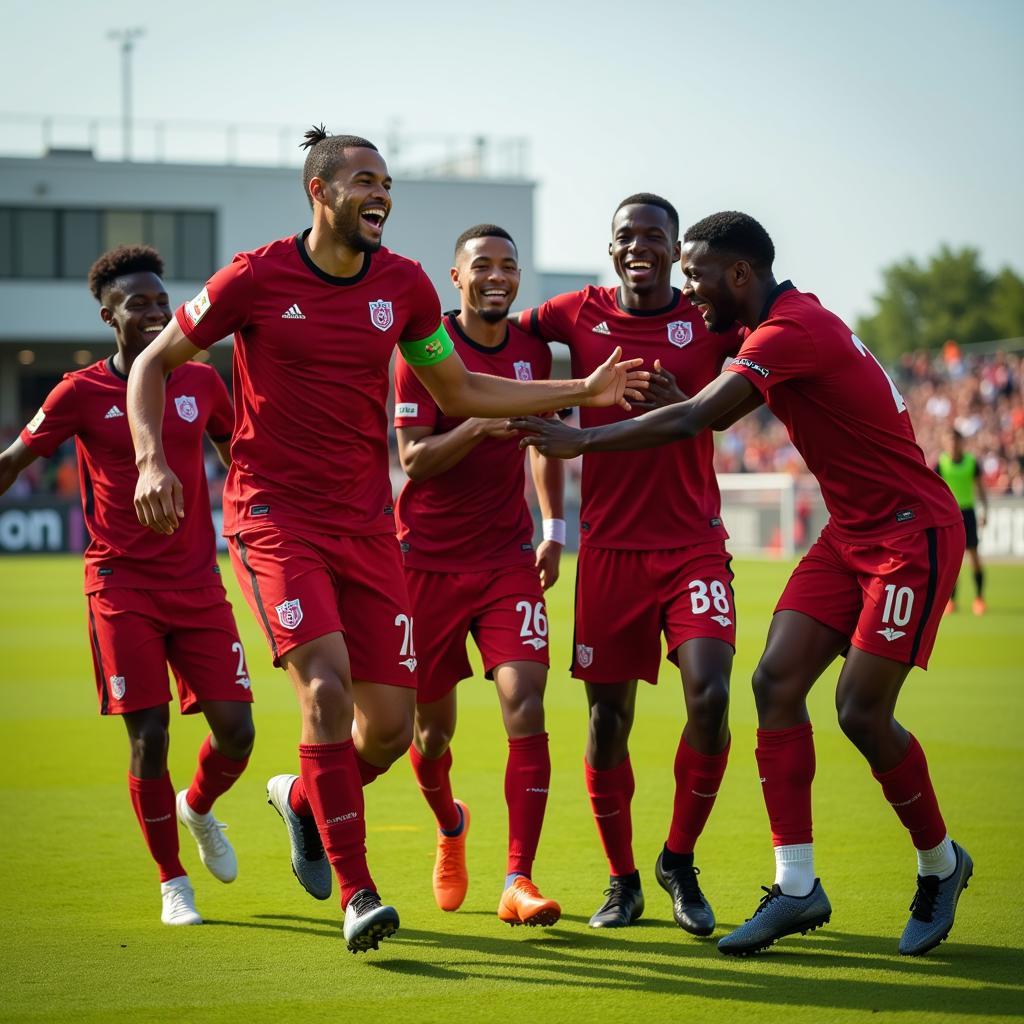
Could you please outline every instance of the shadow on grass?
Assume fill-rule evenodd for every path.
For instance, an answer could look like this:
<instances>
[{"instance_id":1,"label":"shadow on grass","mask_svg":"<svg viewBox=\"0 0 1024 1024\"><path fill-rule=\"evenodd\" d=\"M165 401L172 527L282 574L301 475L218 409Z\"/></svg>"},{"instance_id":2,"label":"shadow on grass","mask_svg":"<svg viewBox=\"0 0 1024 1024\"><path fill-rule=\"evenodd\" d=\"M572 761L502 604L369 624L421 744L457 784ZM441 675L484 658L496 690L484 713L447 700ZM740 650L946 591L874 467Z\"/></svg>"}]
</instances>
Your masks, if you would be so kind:
<instances>
[{"instance_id":1,"label":"shadow on grass","mask_svg":"<svg viewBox=\"0 0 1024 1024\"><path fill-rule=\"evenodd\" d=\"M675 941L652 940L649 933L662 922L652 921L621 930L518 929L507 935L463 935L404 928L383 948L398 957L363 960L366 968L412 978L498 982L512 986L546 986L598 990L644 992L776 1005L1019 1017L1024 1000L1024 983L1019 968L1024 956L1022 948L956 943L941 946L923 958L902 958L896 954L897 936L872 936L827 930L803 937L786 939L759 956L739 959L722 957L712 943L681 936ZM249 920L212 922L219 925L287 931L340 941L340 927L320 919L286 914L265 914Z\"/></svg>"}]
</instances>

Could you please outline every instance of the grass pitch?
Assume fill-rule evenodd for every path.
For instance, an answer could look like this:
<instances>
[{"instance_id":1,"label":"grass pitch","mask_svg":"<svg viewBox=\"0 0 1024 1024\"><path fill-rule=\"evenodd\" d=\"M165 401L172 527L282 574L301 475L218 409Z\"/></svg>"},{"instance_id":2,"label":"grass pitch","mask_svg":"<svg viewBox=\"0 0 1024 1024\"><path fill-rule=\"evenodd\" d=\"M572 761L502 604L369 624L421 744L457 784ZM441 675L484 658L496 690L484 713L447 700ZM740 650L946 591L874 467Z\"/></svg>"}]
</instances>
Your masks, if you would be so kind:
<instances>
[{"instance_id":1,"label":"grass pitch","mask_svg":"<svg viewBox=\"0 0 1024 1024\"><path fill-rule=\"evenodd\" d=\"M731 960L676 928L652 869L671 815L673 757L683 716L680 683L668 664L657 689L642 685L633 737L635 845L647 896L647 914L633 929L604 933L586 928L608 877L582 783L585 706L580 685L568 677L572 590L571 563L550 597L553 665L546 702L553 763L551 798L534 879L564 906L563 920L552 930L507 929L495 915L504 873L505 815L502 786L506 746L492 686L479 679L461 684L459 732L453 745L455 791L474 811L469 850L471 890L463 909L447 916L435 908L429 891L435 830L405 762L367 790L370 863L383 895L401 911L403 929L377 952L353 957L344 949L337 903L316 903L301 890L289 871L285 833L263 792L269 775L296 770L297 715L285 677L271 668L268 651L225 567L256 690L257 745L248 773L217 806L240 857L240 879L226 887L205 873L187 833L181 843L206 926L174 929L160 925L157 879L133 817L126 790L127 745L121 723L97 715L77 557L0 559L0 714L3 928L0 934L0 1020L151 1021L577 1021L723 1021L999 1020L1024 1014L1024 902L1020 888L1024 800L1021 630L1024 625L1024 568L991 568L988 617L960 613L944 622L929 673L913 672L901 700L900 719L921 738L952 834L972 852L977 868L951 938L925 959L898 959L896 945L914 888L913 850L861 759L837 729L832 703L835 670L819 682L812 697L818 760L815 805L818 868L834 906L832 924L810 936L787 939L757 959ZM740 637L734 676L732 761L698 854L702 883L720 919L716 937L751 914L774 868L754 760L754 710L748 682L788 565L742 561L736 566ZM203 731L202 719L173 717L170 761L175 789L187 786Z\"/></svg>"}]
</instances>

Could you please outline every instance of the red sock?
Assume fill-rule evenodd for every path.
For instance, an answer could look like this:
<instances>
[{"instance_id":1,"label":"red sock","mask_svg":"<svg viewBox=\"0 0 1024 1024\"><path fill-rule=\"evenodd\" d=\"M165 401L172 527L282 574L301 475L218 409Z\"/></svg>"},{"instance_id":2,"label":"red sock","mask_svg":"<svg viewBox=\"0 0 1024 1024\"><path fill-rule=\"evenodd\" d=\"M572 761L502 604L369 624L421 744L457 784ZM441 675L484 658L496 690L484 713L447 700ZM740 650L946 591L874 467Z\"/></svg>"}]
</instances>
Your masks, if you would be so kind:
<instances>
[{"instance_id":1,"label":"red sock","mask_svg":"<svg viewBox=\"0 0 1024 1024\"><path fill-rule=\"evenodd\" d=\"M291 788L288 799L289 805L293 812L299 816L308 817L313 815L313 810L306 794L305 786L301 776L296 779Z\"/></svg>"},{"instance_id":2,"label":"red sock","mask_svg":"<svg viewBox=\"0 0 1024 1024\"><path fill-rule=\"evenodd\" d=\"M356 759L361 782L362 786L365 787L374 781L380 776L388 771L388 767L382 768L378 767L363 759L362 756L356 753Z\"/></svg>"},{"instance_id":3,"label":"red sock","mask_svg":"<svg viewBox=\"0 0 1024 1024\"><path fill-rule=\"evenodd\" d=\"M439 828L445 831L453 831L459 827L461 816L453 797L450 780L450 771L452 763L452 755L449 747L439 759L429 759L419 752L414 746L410 746L409 751L411 765L418 785L423 795L434 814Z\"/></svg>"},{"instance_id":4,"label":"red sock","mask_svg":"<svg viewBox=\"0 0 1024 1024\"><path fill-rule=\"evenodd\" d=\"M346 908L351 897L363 888L375 889L366 861L364 803L354 747L351 739L340 743L314 744L299 744L301 778L328 858L338 878L342 908Z\"/></svg>"},{"instance_id":5,"label":"red sock","mask_svg":"<svg viewBox=\"0 0 1024 1024\"><path fill-rule=\"evenodd\" d=\"M213 748L209 734L204 741L199 753L197 770L187 793L186 800L190 808L198 814L207 814L212 808L214 801L231 787L244 771L248 763L248 757L242 760L232 760Z\"/></svg>"},{"instance_id":6,"label":"red sock","mask_svg":"<svg viewBox=\"0 0 1024 1024\"><path fill-rule=\"evenodd\" d=\"M884 795L909 833L915 847L920 850L933 849L943 841L947 833L930 778L924 752L916 738L912 734L907 751L902 761L893 769L884 773L873 773L875 779L881 784Z\"/></svg>"},{"instance_id":7,"label":"red sock","mask_svg":"<svg viewBox=\"0 0 1024 1024\"><path fill-rule=\"evenodd\" d=\"M666 845L670 852L681 854L692 854L712 810L726 769L731 742L719 754L705 755L695 750L681 736L677 751L674 766L676 784L672 819Z\"/></svg>"},{"instance_id":8,"label":"red sock","mask_svg":"<svg viewBox=\"0 0 1024 1024\"><path fill-rule=\"evenodd\" d=\"M161 882L187 874L179 859L179 841L175 805L175 795L169 774L165 773L160 779L141 779L129 774L128 781L131 802L150 852L158 867Z\"/></svg>"},{"instance_id":9,"label":"red sock","mask_svg":"<svg viewBox=\"0 0 1024 1024\"><path fill-rule=\"evenodd\" d=\"M507 874L517 873L530 877L538 845L547 802L551 771L547 732L531 736L508 739L509 751L505 776L505 796L508 808L509 836Z\"/></svg>"},{"instance_id":10,"label":"red sock","mask_svg":"<svg viewBox=\"0 0 1024 1024\"><path fill-rule=\"evenodd\" d=\"M773 847L812 843L811 789L815 771L815 756L811 723L807 722L784 730L757 730L757 747L755 753L762 785L763 795L771 826Z\"/></svg>"},{"instance_id":11,"label":"red sock","mask_svg":"<svg viewBox=\"0 0 1024 1024\"><path fill-rule=\"evenodd\" d=\"M630 875L636 871L632 848L632 830L630 806L635 786L630 760L628 756L621 764L607 771L598 771L585 762L586 783L596 824L610 867L610 873L614 876Z\"/></svg>"}]
</instances>

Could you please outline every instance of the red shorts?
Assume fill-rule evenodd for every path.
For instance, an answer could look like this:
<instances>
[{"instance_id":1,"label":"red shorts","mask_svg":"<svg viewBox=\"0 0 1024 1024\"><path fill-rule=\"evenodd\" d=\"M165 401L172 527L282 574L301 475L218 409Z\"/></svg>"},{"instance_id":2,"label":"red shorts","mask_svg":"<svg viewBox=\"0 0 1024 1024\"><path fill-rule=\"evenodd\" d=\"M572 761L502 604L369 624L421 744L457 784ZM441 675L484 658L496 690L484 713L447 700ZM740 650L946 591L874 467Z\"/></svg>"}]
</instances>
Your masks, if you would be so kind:
<instances>
[{"instance_id":1,"label":"red shorts","mask_svg":"<svg viewBox=\"0 0 1024 1024\"><path fill-rule=\"evenodd\" d=\"M444 573L405 568L416 624L419 683L417 698L419 703L430 703L447 695L457 683L473 675L466 649L467 638L471 633L481 654L486 675L492 679L495 667L509 662L530 661L548 665L548 625L545 606L537 570L532 566L516 566L479 572Z\"/></svg>"},{"instance_id":2,"label":"red shorts","mask_svg":"<svg viewBox=\"0 0 1024 1024\"><path fill-rule=\"evenodd\" d=\"M665 635L669 659L676 663L678 646L694 638L718 638L735 648L735 610L729 554L720 540L690 547L661 550L624 550L581 547L577 566L573 676L591 683L614 683L638 678L656 684L661 658L661 632Z\"/></svg>"},{"instance_id":3,"label":"red shorts","mask_svg":"<svg viewBox=\"0 0 1024 1024\"><path fill-rule=\"evenodd\" d=\"M165 704L171 700L167 670L169 662L177 683L182 714L196 713L204 701L253 702L244 654L230 606L221 585L186 590L138 590L126 588L107 588L87 595L90 640L101 714L123 714Z\"/></svg>"},{"instance_id":4,"label":"red shorts","mask_svg":"<svg viewBox=\"0 0 1024 1024\"><path fill-rule=\"evenodd\" d=\"M854 544L838 539L828 524L794 571L774 611L796 610L849 637L854 647L895 661L926 668L940 621L958 575L965 550L965 534L962 522L949 526L935 527L865 544Z\"/></svg>"},{"instance_id":5,"label":"red shorts","mask_svg":"<svg viewBox=\"0 0 1024 1024\"><path fill-rule=\"evenodd\" d=\"M247 528L230 539L230 555L240 584L247 601L268 638L276 666L289 650L332 632L344 633L353 680L416 688L417 677L411 615L398 541L393 534L358 536L297 535L284 532L270 523Z\"/></svg>"}]
</instances>

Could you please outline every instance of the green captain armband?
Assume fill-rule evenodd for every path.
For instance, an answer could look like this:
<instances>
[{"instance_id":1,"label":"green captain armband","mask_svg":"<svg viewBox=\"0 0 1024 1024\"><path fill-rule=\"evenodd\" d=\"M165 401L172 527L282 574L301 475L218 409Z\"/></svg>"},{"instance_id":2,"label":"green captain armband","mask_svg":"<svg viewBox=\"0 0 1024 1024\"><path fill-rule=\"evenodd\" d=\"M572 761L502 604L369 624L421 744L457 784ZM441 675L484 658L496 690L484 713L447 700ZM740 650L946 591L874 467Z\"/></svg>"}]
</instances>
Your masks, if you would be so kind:
<instances>
[{"instance_id":1,"label":"green captain armband","mask_svg":"<svg viewBox=\"0 0 1024 1024\"><path fill-rule=\"evenodd\" d=\"M453 342L442 325L439 325L433 334L421 340L399 342L399 349L406 362L412 366L425 366L439 363L451 355L454 350Z\"/></svg>"}]
</instances>

